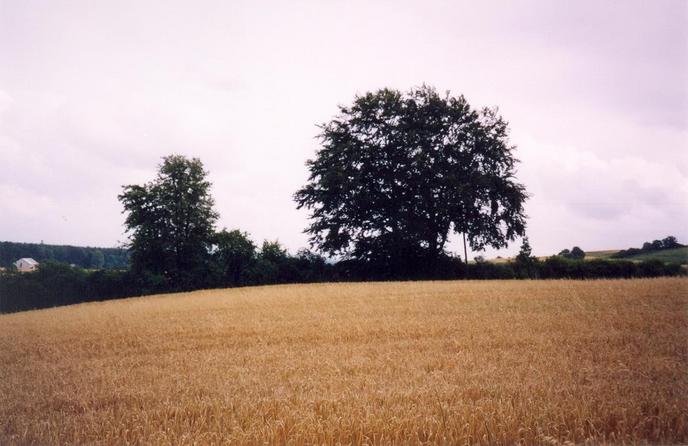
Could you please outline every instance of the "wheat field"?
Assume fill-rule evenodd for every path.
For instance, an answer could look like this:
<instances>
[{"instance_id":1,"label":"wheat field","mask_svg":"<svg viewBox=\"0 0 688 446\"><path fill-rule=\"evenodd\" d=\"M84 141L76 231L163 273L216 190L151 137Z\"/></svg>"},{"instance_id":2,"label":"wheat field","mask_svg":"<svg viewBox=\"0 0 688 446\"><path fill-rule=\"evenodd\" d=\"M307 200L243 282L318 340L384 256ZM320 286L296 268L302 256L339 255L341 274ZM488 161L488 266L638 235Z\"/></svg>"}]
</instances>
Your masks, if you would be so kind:
<instances>
[{"instance_id":1,"label":"wheat field","mask_svg":"<svg viewBox=\"0 0 688 446\"><path fill-rule=\"evenodd\" d=\"M474 281L291 285L204 291L87 304L0 316L0 445L123 444L189 445L222 444L671 444L688 442L688 278L588 281Z\"/></svg>"}]
</instances>

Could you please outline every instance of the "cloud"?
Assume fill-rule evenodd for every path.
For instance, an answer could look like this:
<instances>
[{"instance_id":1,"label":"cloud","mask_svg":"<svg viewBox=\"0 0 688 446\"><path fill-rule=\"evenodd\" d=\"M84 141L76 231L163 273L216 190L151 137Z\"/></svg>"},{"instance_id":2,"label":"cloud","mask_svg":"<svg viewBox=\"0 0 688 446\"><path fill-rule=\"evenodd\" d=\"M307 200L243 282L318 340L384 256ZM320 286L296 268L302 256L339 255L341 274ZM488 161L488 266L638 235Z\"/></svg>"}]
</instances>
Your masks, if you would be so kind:
<instances>
[{"instance_id":1,"label":"cloud","mask_svg":"<svg viewBox=\"0 0 688 446\"><path fill-rule=\"evenodd\" d=\"M646 240L672 234L684 240L688 238L686 227L688 220L688 177L677 164L667 163L665 158L652 160L631 154L625 155L605 155L570 147L548 146L531 142L519 150L522 160L521 171L532 197L526 207L530 216L529 230L533 244L538 247L538 255L551 254L570 245L576 244L591 250L597 249L634 246Z\"/></svg>"},{"instance_id":2,"label":"cloud","mask_svg":"<svg viewBox=\"0 0 688 446\"><path fill-rule=\"evenodd\" d=\"M497 105L509 123L521 162L519 176L533 196L528 205L530 238L536 253L550 253L572 244L600 247L628 246L671 233L685 240L688 161L688 58L685 2L566 3L527 1L515 3L435 1L421 7L418 2L198 2L144 2L41 4L26 1L4 4L0 24L0 138L0 232L10 240L112 245L122 237L122 217L116 197L122 184L139 184L152 179L161 157L173 152L201 158L209 171L222 226L247 230L258 240L278 238L293 250L305 245L306 211L297 211L290 196L306 181L305 160L315 156L317 125L332 118L355 94L386 86L403 89L426 83L464 95L476 107Z\"/></svg>"}]
</instances>

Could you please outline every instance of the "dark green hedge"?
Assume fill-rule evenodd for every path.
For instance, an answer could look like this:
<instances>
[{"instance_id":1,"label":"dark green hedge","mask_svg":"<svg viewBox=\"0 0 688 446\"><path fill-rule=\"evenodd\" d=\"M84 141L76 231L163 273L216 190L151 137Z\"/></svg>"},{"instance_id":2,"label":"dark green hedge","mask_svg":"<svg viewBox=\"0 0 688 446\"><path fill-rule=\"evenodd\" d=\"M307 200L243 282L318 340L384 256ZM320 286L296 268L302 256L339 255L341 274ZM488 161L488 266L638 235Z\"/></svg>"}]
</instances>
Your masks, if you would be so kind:
<instances>
[{"instance_id":1,"label":"dark green hedge","mask_svg":"<svg viewBox=\"0 0 688 446\"><path fill-rule=\"evenodd\" d=\"M295 257L286 255L272 259L260 258L250 263L238 276L226 277L210 268L203 278L198 278L199 288L209 288L284 283L298 283L332 281L342 281L452 279L522 279L526 278L557 279L563 278L580 279L651 277L684 275L685 271L680 265L663 263L657 260L642 262L596 260L587 261L571 260L556 256L540 261L534 260L525 265L515 262L499 264L481 262L467 265L457 258L447 256L435 261L409 262L409 268L401 274L390 274L384 265L374 265L348 260L334 264L325 262L322 257L308 253L302 253ZM0 313L5 313L86 302L177 291L163 277L145 273L137 274L129 270L108 270L88 271L63 264L47 262L41 264L38 271L30 273L0 272Z\"/></svg>"}]
</instances>

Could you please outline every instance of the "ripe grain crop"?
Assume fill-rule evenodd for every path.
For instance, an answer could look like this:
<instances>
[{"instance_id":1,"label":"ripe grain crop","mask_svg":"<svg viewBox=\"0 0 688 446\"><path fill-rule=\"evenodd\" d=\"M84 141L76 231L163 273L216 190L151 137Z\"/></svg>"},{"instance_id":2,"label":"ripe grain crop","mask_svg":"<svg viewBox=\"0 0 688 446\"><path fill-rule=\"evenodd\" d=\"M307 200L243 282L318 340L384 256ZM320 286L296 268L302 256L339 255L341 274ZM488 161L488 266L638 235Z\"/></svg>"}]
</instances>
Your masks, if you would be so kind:
<instances>
[{"instance_id":1,"label":"ripe grain crop","mask_svg":"<svg viewBox=\"0 0 688 446\"><path fill-rule=\"evenodd\" d=\"M639 280L434 282L290 285L205 291L94 303L0 316L0 445L113 444L199 445L208 444L559 444L687 443L688 435L688 280L681 278Z\"/></svg>"}]
</instances>

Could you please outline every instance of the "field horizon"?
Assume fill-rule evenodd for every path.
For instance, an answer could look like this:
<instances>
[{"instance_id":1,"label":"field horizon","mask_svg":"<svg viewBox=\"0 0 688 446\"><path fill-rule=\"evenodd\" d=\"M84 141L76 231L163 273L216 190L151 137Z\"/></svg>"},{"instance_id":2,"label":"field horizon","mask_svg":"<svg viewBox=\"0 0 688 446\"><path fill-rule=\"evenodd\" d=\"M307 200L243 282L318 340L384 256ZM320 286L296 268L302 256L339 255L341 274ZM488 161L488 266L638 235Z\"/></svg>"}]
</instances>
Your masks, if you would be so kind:
<instances>
[{"instance_id":1,"label":"field horizon","mask_svg":"<svg viewBox=\"0 0 688 446\"><path fill-rule=\"evenodd\" d=\"M685 277L623 280L453 281L347 283L260 286L130 298L0 315L0 444L515 444L557 444L684 443L688 441L688 281Z\"/></svg>"}]
</instances>

